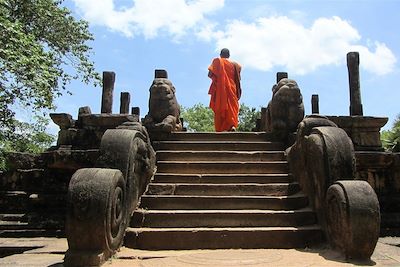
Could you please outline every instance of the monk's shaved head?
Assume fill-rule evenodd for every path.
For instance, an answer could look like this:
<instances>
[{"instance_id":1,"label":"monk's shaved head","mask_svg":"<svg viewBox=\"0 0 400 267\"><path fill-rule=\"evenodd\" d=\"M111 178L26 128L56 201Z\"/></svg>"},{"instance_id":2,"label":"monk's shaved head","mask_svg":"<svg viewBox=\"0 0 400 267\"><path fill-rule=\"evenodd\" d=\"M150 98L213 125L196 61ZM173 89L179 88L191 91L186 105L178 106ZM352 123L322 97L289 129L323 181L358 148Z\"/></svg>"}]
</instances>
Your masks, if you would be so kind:
<instances>
[{"instance_id":1,"label":"monk's shaved head","mask_svg":"<svg viewBox=\"0 0 400 267\"><path fill-rule=\"evenodd\" d=\"M225 48L223 48L220 53L220 57L223 58L228 58L230 57L230 53L229 49Z\"/></svg>"}]
</instances>

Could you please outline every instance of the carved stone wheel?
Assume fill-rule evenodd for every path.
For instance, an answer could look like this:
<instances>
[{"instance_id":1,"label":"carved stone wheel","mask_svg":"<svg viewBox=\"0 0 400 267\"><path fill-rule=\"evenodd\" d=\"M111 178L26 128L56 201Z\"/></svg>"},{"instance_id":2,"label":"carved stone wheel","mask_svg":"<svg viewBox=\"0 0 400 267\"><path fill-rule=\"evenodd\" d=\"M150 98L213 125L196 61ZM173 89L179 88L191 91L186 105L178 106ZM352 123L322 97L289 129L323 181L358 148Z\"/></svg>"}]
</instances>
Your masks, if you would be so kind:
<instances>
[{"instance_id":1,"label":"carved stone wheel","mask_svg":"<svg viewBox=\"0 0 400 267\"><path fill-rule=\"evenodd\" d=\"M121 171L112 169L90 168L78 170L73 176L70 182L67 201L68 209L66 225L66 233L68 237L68 241L69 249L66 254L65 259L66 266L69 262L73 265L79 262L84 262L89 265L98 265L111 256L114 251L119 248L122 243L126 227L126 205L124 205L126 190L124 179ZM81 252L86 250L86 254Z\"/></svg>"},{"instance_id":2,"label":"carved stone wheel","mask_svg":"<svg viewBox=\"0 0 400 267\"><path fill-rule=\"evenodd\" d=\"M339 249L345 254L347 258L360 259L369 259L374 250L379 237L380 223L380 211L378 199L372 187L365 181L338 181L329 187L326 198L326 212L327 234L332 246Z\"/></svg>"}]
</instances>

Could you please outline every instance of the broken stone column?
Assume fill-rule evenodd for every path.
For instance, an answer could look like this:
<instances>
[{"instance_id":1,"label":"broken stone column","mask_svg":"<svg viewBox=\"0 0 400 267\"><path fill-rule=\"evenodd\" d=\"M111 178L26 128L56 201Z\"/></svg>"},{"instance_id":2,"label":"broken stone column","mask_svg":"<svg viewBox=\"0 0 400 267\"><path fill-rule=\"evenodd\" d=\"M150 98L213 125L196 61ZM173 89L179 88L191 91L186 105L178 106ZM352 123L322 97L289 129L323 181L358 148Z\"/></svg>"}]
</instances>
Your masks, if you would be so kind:
<instances>
[{"instance_id":1,"label":"broken stone column","mask_svg":"<svg viewBox=\"0 0 400 267\"><path fill-rule=\"evenodd\" d=\"M120 99L120 114L129 114L130 96L129 92L121 92Z\"/></svg>"},{"instance_id":2,"label":"broken stone column","mask_svg":"<svg viewBox=\"0 0 400 267\"><path fill-rule=\"evenodd\" d=\"M103 73L103 85L102 98L101 109L101 113L105 113L110 114L112 113L113 93L115 80L115 72L105 71Z\"/></svg>"},{"instance_id":3,"label":"broken stone column","mask_svg":"<svg viewBox=\"0 0 400 267\"><path fill-rule=\"evenodd\" d=\"M80 107L78 111L78 117L86 115L91 115L91 113L92 115L91 110L89 106L83 106L85 107Z\"/></svg>"},{"instance_id":4,"label":"broken stone column","mask_svg":"<svg viewBox=\"0 0 400 267\"><path fill-rule=\"evenodd\" d=\"M278 84L280 80L284 78L288 78L288 73L286 72L277 72L276 76L277 80L276 83Z\"/></svg>"},{"instance_id":5,"label":"broken stone column","mask_svg":"<svg viewBox=\"0 0 400 267\"><path fill-rule=\"evenodd\" d=\"M136 116L140 117L140 107L132 107L131 112L132 115L138 115Z\"/></svg>"},{"instance_id":6,"label":"broken stone column","mask_svg":"<svg viewBox=\"0 0 400 267\"><path fill-rule=\"evenodd\" d=\"M363 110L361 100L360 86L359 67L359 53L357 52L349 52L347 55L347 63L349 79L350 99L350 116L358 116L356 115L362 116L363 114Z\"/></svg>"},{"instance_id":7,"label":"broken stone column","mask_svg":"<svg viewBox=\"0 0 400 267\"><path fill-rule=\"evenodd\" d=\"M311 100L312 110L312 114L319 114L319 96L317 94L313 94Z\"/></svg>"},{"instance_id":8,"label":"broken stone column","mask_svg":"<svg viewBox=\"0 0 400 267\"><path fill-rule=\"evenodd\" d=\"M163 78L168 79L168 74L166 70L160 69L156 69L155 72L155 79L159 78Z\"/></svg>"}]
</instances>

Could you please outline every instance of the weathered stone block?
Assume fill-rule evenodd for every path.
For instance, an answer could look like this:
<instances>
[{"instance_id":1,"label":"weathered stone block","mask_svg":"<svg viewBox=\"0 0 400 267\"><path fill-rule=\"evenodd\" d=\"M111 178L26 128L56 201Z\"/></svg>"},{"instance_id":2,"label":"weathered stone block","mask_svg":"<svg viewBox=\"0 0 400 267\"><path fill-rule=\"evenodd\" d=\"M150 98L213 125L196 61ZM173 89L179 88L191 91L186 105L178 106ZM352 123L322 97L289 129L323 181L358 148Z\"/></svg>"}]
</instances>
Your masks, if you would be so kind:
<instances>
[{"instance_id":1,"label":"weathered stone block","mask_svg":"<svg viewBox=\"0 0 400 267\"><path fill-rule=\"evenodd\" d=\"M92 114L91 111L91 110L89 106L83 106L85 107L80 107L78 113L78 117L84 115L88 115Z\"/></svg>"},{"instance_id":2,"label":"weathered stone block","mask_svg":"<svg viewBox=\"0 0 400 267\"><path fill-rule=\"evenodd\" d=\"M329 187L326 199L327 225L328 237L332 245L340 250L345 254L346 258L361 259L369 259L373 252L379 237L380 225L380 211L378 199L372 187L366 181L338 181Z\"/></svg>"},{"instance_id":3,"label":"weathered stone block","mask_svg":"<svg viewBox=\"0 0 400 267\"><path fill-rule=\"evenodd\" d=\"M57 144L58 146L65 145L71 145L75 143L75 141L78 131L79 130L74 128L70 128L68 129L63 129L59 131L58 135Z\"/></svg>"},{"instance_id":4,"label":"weathered stone block","mask_svg":"<svg viewBox=\"0 0 400 267\"><path fill-rule=\"evenodd\" d=\"M67 129L73 127L74 127L74 120L73 120L71 115L66 113L50 113L50 117L54 123L58 125L60 128L61 129Z\"/></svg>"},{"instance_id":5,"label":"weathered stone block","mask_svg":"<svg viewBox=\"0 0 400 267\"><path fill-rule=\"evenodd\" d=\"M340 128L344 129L353 142L355 150L362 151L383 151L383 150L380 138L380 130L387 122L389 118L383 117L354 116L326 116L331 120L337 124Z\"/></svg>"},{"instance_id":6,"label":"weathered stone block","mask_svg":"<svg viewBox=\"0 0 400 267\"><path fill-rule=\"evenodd\" d=\"M79 117L79 118L82 128L93 127L110 129L115 128L123 123L128 121L137 122L139 121L137 116L128 114L93 114L89 115L83 115Z\"/></svg>"},{"instance_id":7,"label":"weathered stone block","mask_svg":"<svg viewBox=\"0 0 400 267\"><path fill-rule=\"evenodd\" d=\"M45 152L40 155L44 162L46 162L47 168L54 169L72 170L74 171L81 168L90 167L94 166L95 162L99 155L98 149L89 149L87 150L58 150Z\"/></svg>"}]
</instances>

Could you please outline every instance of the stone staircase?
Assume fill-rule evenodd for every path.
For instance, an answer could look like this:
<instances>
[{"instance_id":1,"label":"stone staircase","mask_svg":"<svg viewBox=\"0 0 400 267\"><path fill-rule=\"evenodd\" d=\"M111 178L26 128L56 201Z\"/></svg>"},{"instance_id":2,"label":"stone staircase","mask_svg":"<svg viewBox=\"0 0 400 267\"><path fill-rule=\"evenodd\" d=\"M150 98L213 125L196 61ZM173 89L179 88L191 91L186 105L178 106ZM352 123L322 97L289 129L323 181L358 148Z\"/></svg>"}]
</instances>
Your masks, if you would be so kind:
<instances>
[{"instance_id":1,"label":"stone staircase","mask_svg":"<svg viewBox=\"0 0 400 267\"><path fill-rule=\"evenodd\" d=\"M55 237L64 236L64 230L66 207L66 197L69 180L73 172L68 170L42 169L19 169L11 175L6 175L1 179L0 202L0 237Z\"/></svg>"},{"instance_id":2,"label":"stone staircase","mask_svg":"<svg viewBox=\"0 0 400 267\"><path fill-rule=\"evenodd\" d=\"M167 140L153 142L157 155L157 172L141 199L140 205L132 217L125 239L125 247L154 250L173 249L259 248L302 248L321 242L323 234L317 222L315 212L309 207L307 197L301 191L298 183L292 179L281 143L271 142L271 138L265 133L222 132L224 133L175 133L170 135Z\"/></svg>"}]
</instances>

